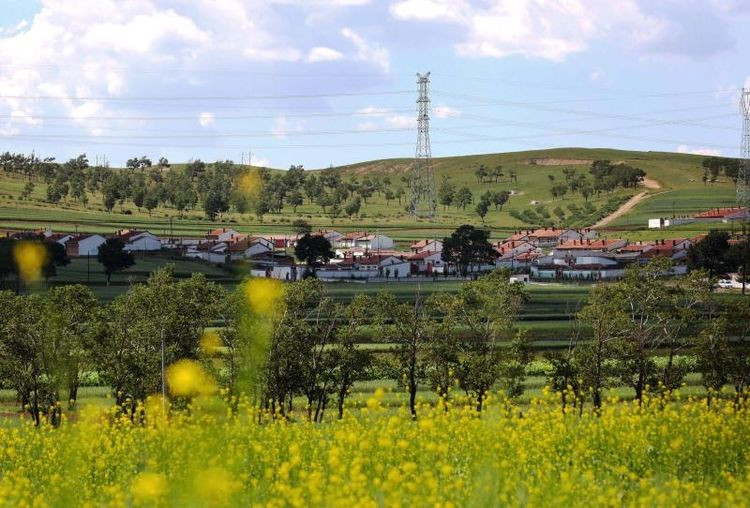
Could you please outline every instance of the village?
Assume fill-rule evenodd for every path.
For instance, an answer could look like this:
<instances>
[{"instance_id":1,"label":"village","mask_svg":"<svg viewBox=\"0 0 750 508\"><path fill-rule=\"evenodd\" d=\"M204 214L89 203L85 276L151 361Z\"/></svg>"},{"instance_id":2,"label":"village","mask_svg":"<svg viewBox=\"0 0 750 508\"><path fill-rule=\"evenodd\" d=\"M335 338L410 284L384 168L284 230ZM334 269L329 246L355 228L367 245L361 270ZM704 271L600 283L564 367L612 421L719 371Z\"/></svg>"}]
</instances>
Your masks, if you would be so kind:
<instances>
[{"instance_id":1,"label":"village","mask_svg":"<svg viewBox=\"0 0 750 508\"><path fill-rule=\"evenodd\" d=\"M583 281L616 280L623 276L627 267L634 264L644 264L656 256L668 257L673 263L670 275L681 275L687 272L687 255L689 248L706 235L660 239L649 241L630 241L589 228L577 229L551 227L516 231L508 237L492 244L494 261L468 267L469 276L499 268L508 268L518 281ZM455 278L459 275L457 267L443 258L443 239L427 238L402 245L383 233L366 231L344 232L328 229L311 232L328 240L335 255L315 269L315 276L324 281L404 281L422 278ZM148 231L121 229L109 236L121 238L125 252L146 253L165 250L177 255L217 265L245 265L252 276L291 281L299 280L308 275L310 269L294 257L294 248L303 234L245 234L224 226L207 232L204 237L160 237ZM94 257L108 236L100 234L65 234L45 230L33 232L5 232L9 238L22 238L31 234L42 235L46 241L62 244L68 257ZM748 211L743 208L726 208L705 211L681 220L725 222L747 217ZM661 219L660 228L668 228L676 219Z\"/></svg>"}]
</instances>

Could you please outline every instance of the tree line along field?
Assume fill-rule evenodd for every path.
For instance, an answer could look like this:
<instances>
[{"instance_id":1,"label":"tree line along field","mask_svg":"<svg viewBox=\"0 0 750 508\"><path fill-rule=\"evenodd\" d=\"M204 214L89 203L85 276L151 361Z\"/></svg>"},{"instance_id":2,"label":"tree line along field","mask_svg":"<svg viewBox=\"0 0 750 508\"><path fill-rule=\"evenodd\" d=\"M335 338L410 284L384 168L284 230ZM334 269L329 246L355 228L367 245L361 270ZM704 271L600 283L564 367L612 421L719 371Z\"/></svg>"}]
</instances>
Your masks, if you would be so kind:
<instances>
[{"instance_id":1,"label":"tree line along field","mask_svg":"<svg viewBox=\"0 0 750 508\"><path fill-rule=\"evenodd\" d=\"M484 220L500 238L515 229L535 225L519 220L518 216L534 210L536 219L562 224L594 221L599 215L587 215L584 204L594 210L611 211L636 191L654 194L616 222L617 226L642 227L651 214L663 215L674 207L677 212L689 213L731 203L734 184L721 175L716 183L704 184L701 180L704 171L701 157L693 155L596 149L555 149L551 150L441 158L434 159L436 186L440 187L445 177L453 189L468 188L473 199L465 208L439 205L439 217L434 221L416 220L404 210L408 197L407 183L401 178L409 176L410 159L398 159L361 163L334 169L344 181L387 178L390 182L387 187L393 193L402 192L401 203L394 197L386 201L386 190L376 191L362 202L356 217L348 217L344 209L356 193L342 203L340 215L335 218L304 196L295 213L287 203L279 213L265 212L262 223L251 208L239 214L234 206L215 220L207 220L199 201L194 208L180 213L162 203L149 214L143 207L139 209L129 200L115 204L112 212L105 211L101 191L89 192L86 206L68 197L54 204L47 201L47 184L35 179L33 191L27 199L20 199L27 181L15 174L1 173L3 191L0 195L0 227L28 228L49 227L61 231L73 231L76 225L83 231L107 232L117 228L146 228L159 235L200 235L216 225L229 225L242 232L285 232L294 218L304 218L315 227L362 228L379 229L403 240L447 234L457 224L482 222L474 209L484 192L514 191L500 211L491 205ZM608 160L642 169L656 188L621 188L584 199L580 192L570 192L553 200L550 188L567 181L565 172L575 170L576 178L586 176L591 184L590 165L593 160ZM475 172L483 166L489 175L481 183ZM503 176L492 176L493 169L502 167ZM180 173L185 165L175 164L171 168ZM320 176L321 172L305 170L303 174ZM561 219L554 213L558 208L564 214Z\"/></svg>"},{"instance_id":2,"label":"tree line along field","mask_svg":"<svg viewBox=\"0 0 750 508\"><path fill-rule=\"evenodd\" d=\"M550 354L569 354L572 344L588 344L596 330L595 325L587 319L581 319L582 312L596 303L599 297L590 294L591 286L551 285L531 286L524 289L524 301L515 311L501 304L494 310L511 319L504 326L513 327L522 333L525 346L533 360L524 367L520 382L523 388L519 401L526 402L540 394L554 370L554 363L550 363ZM458 297L477 282L439 282L388 284L341 284L320 286L313 301L329 301L329 305L305 317L311 323L334 323L342 319L339 309L352 306L360 299L375 302L386 294L394 304L411 308L422 302ZM347 333L353 348L369 354L379 362L392 363L401 345L386 338L376 322L364 321L355 313L350 317L352 329ZM696 372L696 361L692 346L680 347L671 353L670 346L666 341L648 349L661 370L665 367L665 355L677 353L678 361L690 366L684 373L684 394L705 394L700 376ZM377 387L390 389L385 400L392 407L404 403L404 395L396 384L388 380L390 374L377 368L367 380L362 379L351 385L352 393L366 395ZM169 272L175 283L199 288L203 281L216 288L224 287L225 294L237 293L238 286L216 277L216 273L204 272L196 280L193 273L187 278L186 266L170 265ZM105 380L94 370L81 373L83 404L105 405L107 392L99 387ZM239 326L222 312L209 311L204 326L208 333L224 336ZM138 303L138 293L148 294L151 281L127 295L122 292L127 286L122 286L116 300L104 300L108 308L115 309L124 304L123 312L132 305L144 305L146 301ZM744 304L740 295L720 294L711 297L715 304L723 307ZM447 307L441 311L437 306L426 318L440 328L450 314ZM437 394L425 382L418 390L421 401L434 404L438 401ZM512 351L516 340L507 334L494 341L497 351ZM453 325L458 337L469 337L478 332L468 323ZM632 389L615 382L610 393L626 398L633 397ZM12 393L6 391L1 398L9 413L18 402ZM694 336L695 331L689 327L677 332L673 340L683 342ZM80 291L76 286L62 285L50 291ZM286 290L292 294L307 286L292 283ZM164 273L156 264L148 268L158 273ZM28 298L46 298L40 292ZM100 310L92 308L84 311L99 314ZM134 309L140 319L147 319L148 314L142 316ZM499 298L494 290L486 294ZM297 395L297 404L305 404ZM210 309L217 304L206 302ZM171 318L153 317L158 321ZM105 297L117 296L108 292ZM140 333L134 329L128 333ZM384 311L387 318L390 311Z\"/></svg>"}]
</instances>

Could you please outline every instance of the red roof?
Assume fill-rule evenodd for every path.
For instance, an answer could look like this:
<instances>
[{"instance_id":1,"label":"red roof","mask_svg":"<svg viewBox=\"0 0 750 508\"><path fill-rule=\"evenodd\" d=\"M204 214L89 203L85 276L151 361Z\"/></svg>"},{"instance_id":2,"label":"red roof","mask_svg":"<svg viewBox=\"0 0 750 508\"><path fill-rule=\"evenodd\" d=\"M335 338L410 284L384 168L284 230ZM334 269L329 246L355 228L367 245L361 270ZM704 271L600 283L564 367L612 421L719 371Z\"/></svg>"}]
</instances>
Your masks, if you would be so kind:
<instances>
[{"instance_id":1,"label":"red roof","mask_svg":"<svg viewBox=\"0 0 750 508\"><path fill-rule=\"evenodd\" d=\"M529 235L538 238L558 238L569 229L547 228L540 228L530 233Z\"/></svg>"},{"instance_id":2,"label":"red roof","mask_svg":"<svg viewBox=\"0 0 750 508\"><path fill-rule=\"evenodd\" d=\"M414 260L421 260L436 255L440 255L442 254L438 251L423 251L410 255L409 259Z\"/></svg>"},{"instance_id":3,"label":"red roof","mask_svg":"<svg viewBox=\"0 0 750 508\"><path fill-rule=\"evenodd\" d=\"M582 240L569 240L557 246L557 249L564 250L595 250L606 249L623 242L625 240L619 239L598 239L594 240L588 239Z\"/></svg>"},{"instance_id":4,"label":"red roof","mask_svg":"<svg viewBox=\"0 0 750 508\"><path fill-rule=\"evenodd\" d=\"M747 212L747 209L742 207L726 207L724 208L718 208L702 212L695 215L694 218L723 218Z\"/></svg>"}]
</instances>

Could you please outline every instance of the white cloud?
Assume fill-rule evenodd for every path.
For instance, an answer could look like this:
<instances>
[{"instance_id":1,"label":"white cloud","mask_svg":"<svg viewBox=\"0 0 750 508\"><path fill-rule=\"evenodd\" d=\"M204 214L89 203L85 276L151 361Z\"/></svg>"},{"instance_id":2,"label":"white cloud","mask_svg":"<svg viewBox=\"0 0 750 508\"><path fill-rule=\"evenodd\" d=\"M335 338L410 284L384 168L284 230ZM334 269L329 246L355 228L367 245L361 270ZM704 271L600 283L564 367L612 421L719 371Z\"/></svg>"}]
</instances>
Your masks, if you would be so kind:
<instances>
[{"instance_id":1,"label":"white cloud","mask_svg":"<svg viewBox=\"0 0 750 508\"><path fill-rule=\"evenodd\" d=\"M271 167L270 161L268 159L260 157L256 158L257 157L252 157L250 162L253 166L258 167Z\"/></svg>"},{"instance_id":2,"label":"white cloud","mask_svg":"<svg viewBox=\"0 0 750 508\"><path fill-rule=\"evenodd\" d=\"M459 55L476 58L482 57L501 58L516 55L559 62L565 60L569 55L587 50L599 39L615 38L643 52L682 54L698 57L718 50L727 44L725 40L707 45L698 38L686 36L693 31L698 15L683 16L683 5L676 2L659 4L657 9L641 0L619 0L615 3L598 0L497 0L489 2L470 2L466 0L397 0L390 5L390 15L399 20L443 22L458 25L465 37L454 46ZM715 17L709 17L704 30L713 35L722 22ZM717 40L719 36L711 36L708 40Z\"/></svg>"},{"instance_id":3,"label":"white cloud","mask_svg":"<svg viewBox=\"0 0 750 508\"><path fill-rule=\"evenodd\" d=\"M302 6L331 7L339 7L362 6L370 4L372 0L271 0L271 3Z\"/></svg>"},{"instance_id":4,"label":"white cloud","mask_svg":"<svg viewBox=\"0 0 750 508\"><path fill-rule=\"evenodd\" d=\"M362 37L350 28L343 28L340 33L354 45L356 52L351 58L355 60L369 62L379 67L385 72L389 72L390 68L390 57L387 49L376 43L372 43L367 41Z\"/></svg>"},{"instance_id":5,"label":"white cloud","mask_svg":"<svg viewBox=\"0 0 750 508\"><path fill-rule=\"evenodd\" d=\"M336 50L328 47L318 46L310 49L307 56L306 61L312 63L319 62L334 61L339 60L343 58L343 54Z\"/></svg>"},{"instance_id":6,"label":"white cloud","mask_svg":"<svg viewBox=\"0 0 750 508\"><path fill-rule=\"evenodd\" d=\"M692 147L684 144L678 146L676 150L679 153L692 154L708 156L721 156L721 150L712 148L702 147Z\"/></svg>"},{"instance_id":7,"label":"white cloud","mask_svg":"<svg viewBox=\"0 0 750 508\"><path fill-rule=\"evenodd\" d=\"M459 0L403 0L392 4L389 9L392 16L401 20L420 20L424 21L428 20L441 21L457 21L462 19L469 6L466 2Z\"/></svg>"},{"instance_id":8,"label":"white cloud","mask_svg":"<svg viewBox=\"0 0 750 508\"><path fill-rule=\"evenodd\" d=\"M211 2L168 2L164 0L97 0L95 7L90 0L43 0L39 12L29 21L0 34L0 96L54 96L62 100L33 101L11 98L0 99L0 115L19 110L30 116L53 114L74 116L86 129L96 130L103 127L90 116L116 116L132 106L127 103L101 102L93 105L69 98L77 96L159 95L152 92L158 85L179 83L183 91L203 82L193 70L225 61L239 62L243 60L294 61L302 58L301 52L285 43L276 27L274 13L260 0L218 0ZM169 69L149 75L154 69ZM170 93L180 94L181 90L170 89Z\"/></svg>"},{"instance_id":9,"label":"white cloud","mask_svg":"<svg viewBox=\"0 0 750 508\"><path fill-rule=\"evenodd\" d=\"M440 105L435 108L435 114L436 118L440 118L441 119L458 117L462 114L461 110L445 105Z\"/></svg>"},{"instance_id":10,"label":"white cloud","mask_svg":"<svg viewBox=\"0 0 750 508\"><path fill-rule=\"evenodd\" d=\"M213 124L215 120L215 116L214 113L210 112L202 112L199 116L199 124L204 127L207 127Z\"/></svg>"},{"instance_id":11,"label":"white cloud","mask_svg":"<svg viewBox=\"0 0 750 508\"><path fill-rule=\"evenodd\" d=\"M296 119L290 119L282 115L276 117L271 130L271 134L278 139L285 139L291 134L292 134L304 131L305 124L304 120Z\"/></svg>"}]
</instances>

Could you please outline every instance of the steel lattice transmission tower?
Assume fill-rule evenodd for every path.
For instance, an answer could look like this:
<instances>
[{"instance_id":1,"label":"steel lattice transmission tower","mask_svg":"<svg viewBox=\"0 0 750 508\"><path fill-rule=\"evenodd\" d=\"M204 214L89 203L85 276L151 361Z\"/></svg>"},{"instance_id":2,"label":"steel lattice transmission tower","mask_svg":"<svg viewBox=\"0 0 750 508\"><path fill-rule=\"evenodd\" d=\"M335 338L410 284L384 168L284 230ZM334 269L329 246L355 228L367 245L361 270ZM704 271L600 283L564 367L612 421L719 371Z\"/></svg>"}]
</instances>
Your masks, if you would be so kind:
<instances>
[{"instance_id":1,"label":"steel lattice transmission tower","mask_svg":"<svg viewBox=\"0 0 750 508\"><path fill-rule=\"evenodd\" d=\"M410 185L410 197L409 210L411 214L427 216L431 218L435 217L437 208L437 200L432 162L429 129L429 109L430 101L428 96L430 71L425 74L417 74L417 81L419 96L417 100L417 112L418 132L414 165Z\"/></svg>"},{"instance_id":2,"label":"steel lattice transmission tower","mask_svg":"<svg viewBox=\"0 0 750 508\"><path fill-rule=\"evenodd\" d=\"M737 203L743 206L750 206L750 89L743 88L740 104L740 108L743 115L743 126L740 167L737 182Z\"/></svg>"}]
</instances>

